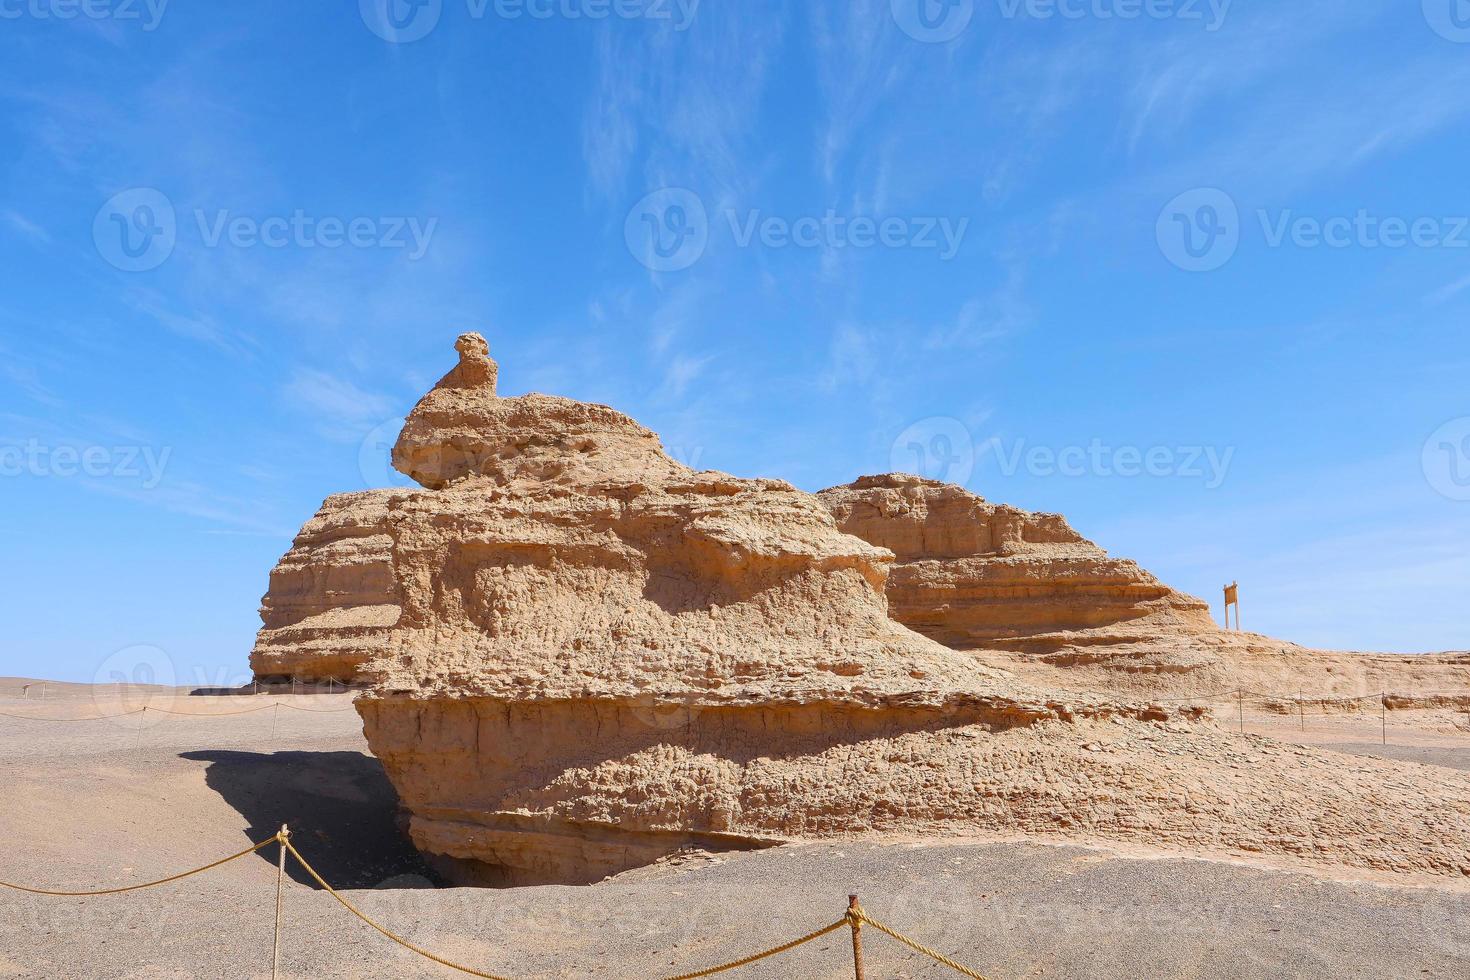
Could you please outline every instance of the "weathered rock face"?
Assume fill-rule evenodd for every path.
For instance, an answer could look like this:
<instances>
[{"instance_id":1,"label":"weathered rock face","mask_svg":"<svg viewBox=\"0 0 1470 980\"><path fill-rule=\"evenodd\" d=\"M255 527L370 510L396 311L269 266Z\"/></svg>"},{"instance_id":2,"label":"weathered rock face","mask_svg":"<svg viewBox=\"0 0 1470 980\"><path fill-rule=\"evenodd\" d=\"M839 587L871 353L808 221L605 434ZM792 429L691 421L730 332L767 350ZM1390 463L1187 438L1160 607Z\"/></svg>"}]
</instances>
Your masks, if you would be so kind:
<instances>
[{"instance_id":1,"label":"weathered rock face","mask_svg":"<svg viewBox=\"0 0 1470 980\"><path fill-rule=\"evenodd\" d=\"M297 536L292 547L272 572L260 612L263 624L249 662L257 679L294 678L308 682L334 680L347 685L356 681L359 670L369 660L383 653L400 615L400 600L393 566L392 539L388 526L388 503L413 491L377 490L331 496Z\"/></svg>"},{"instance_id":2,"label":"weathered rock face","mask_svg":"<svg viewBox=\"0 0 1470 980\"><path fill-rule=\"evenodd\" d=\"M1060 515L1032 513L1008 506L991 504L960 487L900 473L866 478L819 493L843 530L894 552L898 561L889 578L887 593L894 619L946 645L958 649L990 648L1043 653L1076 646L1095 647L1166 634L1216 632L1205 602L1174 591L1130 560L1113 558L1072 529Z\"/></svg>"},{"instance_id":3,"label":"weathered rock face","mask_svg":"<svg viewBox=\"0 0 1470 980\"><path fill-rule=\"evenodd\" d=\"M1259 853L1401 871L1460 874L1470 822L1470 775L1397 770L1389 782L1383 764L1245 741L1209 728L1197 707L1121 703L1102 696L1056 693L912 631L887 615L891 551L841 531L823 502L782 482L693 472L666 457L653 434L613 409L542 395L500 399L484 340L469 334L458 345L462 361L411 413L393 459L428 489L332 497L275 573L258 655L284 662L368 648L357 676L369 687L356 701L370 745L398 790L414 843L449 876L480 883L587 882L689 846L735 849L821 836L1034 833ZM1080 549L1059 522L1037 519L1031 543ZM1102 593L1120 607L1129 588L1159 589L1118 569ZM333 618L377 609L372 625L349 637ZM981 532L957 527L945 549L964 552Z\"/></svg>"},{"instance_id":4,"label":"weathered rock face","mask_svg":"<svg viewBox=\"0 0 1470 980\"><path fill-rule=\"evenodd\" d=\"M640 775L664 782L665 798L643 804L664 816L653 820L596 819L573 801L611 744L638 745L628 776L669 750L669 735L704 738L755 751L765 742L822 731L835 722L892 730L896 718L992 720L999 724L1052 713L1041 699L890 620L882 591L891 554L840 532L818 500L784 483L693 472L665 456L655 435L612 409L541 395L502 399L494 391L495 370L473 368L479 344L461 341L462 363L411 412L394 454L397 466L436 490L390 501L394 564L402 607L396 656L376 661L366 671L374 689L359 702L370 743L399 788L419 846L499 881L595 878L692 842L757 843L765 834L739 820L724 794L654 768Z\"/></svg>"},{"instance_id":5,"label":"weathered rock face","mask_svg":"<svg viewBox=\"0 0 1470 980\"><path fill-rule=\"evenodd\" d=\"M1014 672L1033 684L1051 688L1101 690L1134 697L1161 697L1247 690L1285 696L1304 691L1319 699L1354 698L1379 692L1402 692L1404 706L1470 705L1470 656L1365 654L1313 650L1257 634L1219 629L1203 601L1170 588L1130 560L1114 558L1072 529L1063 517L992 504L960 487L904 474L869 476L818 494L843 529L898 556L886 586L893 618L950 648L972 652L979 662Z\"/></svg>"}]
</instances>

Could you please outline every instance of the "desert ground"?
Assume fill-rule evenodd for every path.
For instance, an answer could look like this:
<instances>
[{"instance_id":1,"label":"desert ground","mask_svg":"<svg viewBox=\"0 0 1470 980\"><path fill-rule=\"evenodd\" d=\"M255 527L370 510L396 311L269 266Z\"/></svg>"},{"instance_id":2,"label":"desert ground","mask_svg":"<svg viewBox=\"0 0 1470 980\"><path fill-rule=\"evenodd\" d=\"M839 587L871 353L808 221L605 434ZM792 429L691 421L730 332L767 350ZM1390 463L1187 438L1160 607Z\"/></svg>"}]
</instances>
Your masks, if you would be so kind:
<instances>
[{"instance_id":1,"label":"desert ground","mask_svg":"<svg viewBox=\"0 0 1470 980\"><path fill-rule=\"evenodd\" d=\"M518 977L659 976L697 969L800 935L841 916L849 891L859 893L869 913L991 976L1186 977L1288 976L1461 977L1470 974L1470 887L1447 879L1413 880L1366 872L1305 870L1242 856L1191 857L1101 844L1047 844L1017 840L825 842L719 854L691 853L591 885L483 889L439 887L395 822L395 792L364 740L348 694L217 696L51 684L22 698L20 678L0 680L0 755L5 761L0 830L6 840L0 880L55 889L114 887L173 874L237 851L290 823L301 851L362 910L422 946L487 971ZM117 896L60 899L0 890L0 977L269 977L276 855L270 849L171 885ZM396 947L354 918L289 864L281 975L294 978L445 977L460 975ZM1247 710L1246 735L1448 769L1470 769L1470 738L1463 713L1389 712L1386 747L1377 715L1288 716ZM791 953L727 974L748 977L850 977L849 937L841 930ZM871 978L945 977L946 969L868 930L864 947ZM1238 715L1218 706L1220 728L1238 729ZM150 713L104 718L146 704Z\"/></svg>"}]
</instances>

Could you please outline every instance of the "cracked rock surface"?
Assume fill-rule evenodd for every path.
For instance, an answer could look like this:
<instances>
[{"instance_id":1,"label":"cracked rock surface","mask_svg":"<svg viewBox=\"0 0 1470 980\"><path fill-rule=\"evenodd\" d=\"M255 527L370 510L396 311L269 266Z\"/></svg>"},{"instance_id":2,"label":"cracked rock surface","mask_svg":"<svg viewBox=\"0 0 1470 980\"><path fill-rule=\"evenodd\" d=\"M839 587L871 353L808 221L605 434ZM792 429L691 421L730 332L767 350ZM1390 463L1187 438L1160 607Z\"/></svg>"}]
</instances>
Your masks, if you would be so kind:
<instances>
[{"instance_id":1,"label":"cracked rock surface","mask_svg":"<svg viewBox=\"0 0 1470 980\"><path fill-rule=\"evenodd\" d=\"M816 838L960 836L1009 832L1269 854L1310 863L1456 876L1470 873L1470 777L1419 766L1337 756L1219 732L1196 706L1067 690L978 655L955 637L1014 640L1005 631L1112 627L1084 608L1029 622L1019 593L1003 613L951 627L924 621L895 596L898 573L932 548L965 562L973 550L1023 561L1002 575L1054 592L1066 567L1123 623L1139 605L1204 632L1209 613L1126 562L1111 562L1059 520L1014 512L979 529L956 522L933 536L919 520L890 535L862 500L819 499L784 482L693 471L665 455L656 435L614 409L541 394L502 399L486 341L475 333L459 338L459 364L413 409L394 452L395 465L424 487L330 497L273 575L253 664L259 674L353 668L365 735L399 794L413 843L446 875L471 883L588 882L686 849L741 849ZM1028 543L1062 551L1028 558Z\"/></svg>"}]
</instances>

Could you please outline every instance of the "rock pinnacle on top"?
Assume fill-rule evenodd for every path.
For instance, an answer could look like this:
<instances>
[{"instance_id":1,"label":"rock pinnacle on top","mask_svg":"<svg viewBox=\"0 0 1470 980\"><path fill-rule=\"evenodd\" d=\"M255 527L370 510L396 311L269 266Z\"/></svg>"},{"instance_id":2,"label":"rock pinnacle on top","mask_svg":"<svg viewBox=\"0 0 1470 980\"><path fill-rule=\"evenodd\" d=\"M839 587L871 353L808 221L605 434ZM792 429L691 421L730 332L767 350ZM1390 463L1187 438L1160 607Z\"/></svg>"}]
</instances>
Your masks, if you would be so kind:
<instances>
[{"instance_id":1,"label":"rock pinnacle on top","mask_svg":"<svg viewBox=\"0 0 1470 980\"><path fill-rule=\"evenodd\" d=\"M498 363L489 356L489 344L479 332L467 332L457 338L455 348L460 356L459 363L441 383L461 387L488 387L490 394L495 394L498 378Z\"/></svg>"}]
</instances>

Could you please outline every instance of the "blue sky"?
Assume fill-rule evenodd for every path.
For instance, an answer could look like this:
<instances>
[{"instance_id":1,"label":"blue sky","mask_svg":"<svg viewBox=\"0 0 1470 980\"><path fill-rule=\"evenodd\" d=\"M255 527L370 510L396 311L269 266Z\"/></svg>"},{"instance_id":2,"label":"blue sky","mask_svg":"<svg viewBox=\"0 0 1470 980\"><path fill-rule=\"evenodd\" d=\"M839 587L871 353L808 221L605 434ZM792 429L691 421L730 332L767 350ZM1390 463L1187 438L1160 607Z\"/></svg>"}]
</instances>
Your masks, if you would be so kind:
<instances>
[{"instance_id":1,"label":"blue sky","mask_svg":"<svg viewBox=\"0 0 1470 980\"><path fill-rule=\"evenodd\" d=\"M818 489L868 473L919 467L998 501L1066 514L1081 532L1217 605L1222 583L1240 580L1245 626L1317 646L1405 650L1470 648L1470 333L1470 196L1470 4L1459 0L1147 0L889 0L767 4L748 0L460 0L195 4L111 0L0 0L0 392L0 538L8 558L2 673L87 680L135 646L161 650L183 682L239 680L270 568L326 494L397 482L384 463L396 421L452 362L455 334L480 329L500 362L502 393L543 391L611 404L655 428L684 462Z\"/></svg>"}]
</instances>

